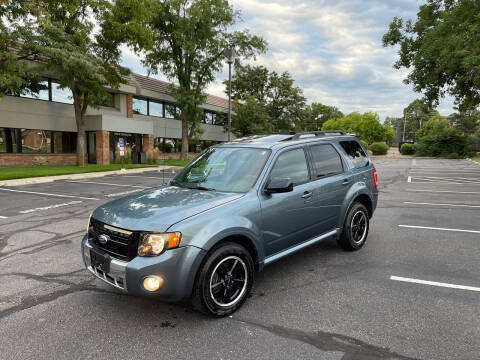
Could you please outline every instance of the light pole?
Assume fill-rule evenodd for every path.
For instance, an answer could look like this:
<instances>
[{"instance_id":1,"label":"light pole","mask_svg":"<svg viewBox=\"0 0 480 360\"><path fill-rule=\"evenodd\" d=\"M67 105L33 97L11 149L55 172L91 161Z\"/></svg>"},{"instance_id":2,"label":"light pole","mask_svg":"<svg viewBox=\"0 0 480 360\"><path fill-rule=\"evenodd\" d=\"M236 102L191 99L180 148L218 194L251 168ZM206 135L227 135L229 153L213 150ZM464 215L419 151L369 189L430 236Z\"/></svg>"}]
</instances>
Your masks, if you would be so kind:
<instances>
[{"instance_id":1,"label":"light pole","mask_svg":"<svg viewBox=\"0 0 480 360\"><path fill-rule=\"evenodd\" d=\"M228 142L232 141L231 140L231 75L232 65L235 59L235 49L233 48L227 48L224 53L225 56L229 65L229 72L228 93Z\"/></svg>"}]
</instances>

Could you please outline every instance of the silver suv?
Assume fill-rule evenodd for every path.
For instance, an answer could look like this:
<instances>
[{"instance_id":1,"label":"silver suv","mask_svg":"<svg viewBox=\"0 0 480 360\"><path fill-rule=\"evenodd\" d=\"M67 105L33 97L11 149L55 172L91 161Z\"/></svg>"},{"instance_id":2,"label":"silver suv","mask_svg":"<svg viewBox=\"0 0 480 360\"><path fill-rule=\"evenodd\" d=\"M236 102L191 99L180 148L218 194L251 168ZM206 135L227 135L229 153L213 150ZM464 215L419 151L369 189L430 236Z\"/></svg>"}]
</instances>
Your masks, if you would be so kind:
<instances>
[{"instance_id":1,"label":"silver suv","mask_svg":"<svg viewBox=\"0 0 480 360\"><path fill-rule=\"evenodd\" d=\"M370 220L376 207L378 195L376 169L356 136L337 131L285 135L271 135L253 136L209 148L197 156L166 186L155 187L102 205L93 212L88 224L88 230L82 241L82 253L86 268L97 277L118 288L131 294L156 296L172 302L191 298L196 309L218 316L229 315L242 305L252 288L255 272L269 264L324 239L336 238L341 247L350 251L360 249L366 242Z\"/></svg>"}]
</instances>

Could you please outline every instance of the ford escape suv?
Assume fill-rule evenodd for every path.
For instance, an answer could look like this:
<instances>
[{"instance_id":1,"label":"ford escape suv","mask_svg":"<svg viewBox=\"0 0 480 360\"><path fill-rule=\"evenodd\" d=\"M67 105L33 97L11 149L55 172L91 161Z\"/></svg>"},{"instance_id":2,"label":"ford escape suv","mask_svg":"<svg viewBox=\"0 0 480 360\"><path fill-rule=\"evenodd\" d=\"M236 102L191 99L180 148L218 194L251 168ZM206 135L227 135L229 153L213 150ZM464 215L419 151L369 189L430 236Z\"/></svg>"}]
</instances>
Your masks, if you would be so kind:
<instances>
[{"instance_id":1,"label":"ford escape suv","mask_svg":"<svg viewBox=\"0 0 480 360\"><path fill-rule=\"evenodd\" d=\"M155 187L102 205L92 213L81 247L85 266L94 275L117 288L135 295L155 295L164 300L177 301L191 298L195 307L201 311L218 316L231 314L242 305L251 290L255 272L269 264L308 246L327 238L336 238L340 246L346 250L358 250L365 244L369 229L369 223L377 204L377 175L373 164L356 136L337 131L282 135L252 136L209 148L200 154L175 176L168 186Z\"/></svg>"}]
</instances>

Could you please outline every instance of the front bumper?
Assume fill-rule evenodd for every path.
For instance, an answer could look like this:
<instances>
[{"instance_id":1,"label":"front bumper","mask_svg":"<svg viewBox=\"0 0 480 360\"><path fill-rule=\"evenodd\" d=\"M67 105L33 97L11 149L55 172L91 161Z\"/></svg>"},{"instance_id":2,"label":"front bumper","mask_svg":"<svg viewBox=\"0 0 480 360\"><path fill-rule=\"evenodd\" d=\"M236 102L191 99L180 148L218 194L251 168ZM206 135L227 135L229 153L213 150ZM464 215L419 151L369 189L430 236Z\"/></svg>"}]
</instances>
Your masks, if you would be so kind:
<instances>
[{"instance_id":1,"label":"front bumper","mask_svg":"<svg viewBox=\"0 0 480 360\"><path fill-rule=\"evenodd\" d=\"M110 269L109 273L105 273L91 266L90 251L92 247L86 234L82 241L82 255L85 266L93 275L107 283L121 290L134 295L154 295L166 300L175 301L183 300L189 298L191 294L196 274L203 258L206 253L204 250L193 246L186 246L169 250L157 257L137 257L128 262L123 261L111 258ZM143 279L150 275L161 276L164 280L163 286L158 290L154 292L149 292L144 289L142 285Z\"/></svg>"}]
</instances>

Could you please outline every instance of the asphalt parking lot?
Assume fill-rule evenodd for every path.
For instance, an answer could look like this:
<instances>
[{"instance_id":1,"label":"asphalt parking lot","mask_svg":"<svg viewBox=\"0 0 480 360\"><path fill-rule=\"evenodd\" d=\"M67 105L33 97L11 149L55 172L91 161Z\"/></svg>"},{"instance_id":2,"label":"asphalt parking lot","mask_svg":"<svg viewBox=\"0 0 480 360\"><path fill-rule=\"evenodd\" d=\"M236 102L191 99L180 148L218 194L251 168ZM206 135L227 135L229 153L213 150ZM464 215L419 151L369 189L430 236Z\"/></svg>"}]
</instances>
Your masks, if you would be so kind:
<instances>
[{"instance_id":1,"label":"asphalt parking lot","mask_svg":"<svg viewBox=\"0 0 480 360\"><path fill-rule=\"evenodd\" d=\"M374 160L379 174L380 198L367 243L361 251L350 253L339 250L334 240L327 240L267 267L257 275L252 296L232 318L212 319L195 312L186 304L167 304L152 299L125 295L89 275L82 265L80 243L90 211L102 203L123 195L167 182L173 174L154 171L141 174L49 183L0 189L0 359L7 359L265 359L479 359L480 350L480 166L464 160L378 158Z\"/></svg>"}]
</instances>

